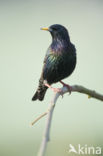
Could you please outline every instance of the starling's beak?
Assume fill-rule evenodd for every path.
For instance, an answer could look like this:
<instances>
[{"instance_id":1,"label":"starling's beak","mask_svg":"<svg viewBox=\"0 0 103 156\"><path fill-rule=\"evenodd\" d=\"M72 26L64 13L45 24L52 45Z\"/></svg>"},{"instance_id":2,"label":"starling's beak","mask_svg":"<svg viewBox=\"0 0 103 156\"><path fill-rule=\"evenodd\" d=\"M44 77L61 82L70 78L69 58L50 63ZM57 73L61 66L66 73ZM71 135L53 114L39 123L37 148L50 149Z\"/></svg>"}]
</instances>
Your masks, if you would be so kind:
<instances>
[{"instance_id":1,"label":"starling's beak","mask_svg":"<svg viewBox=\"0 0 103 156\"><path fill-rule=\"evenodd\" d=\"M41 30L44 30L49 31L49 28L41 28Z\"/></svg>"}]
</instances>

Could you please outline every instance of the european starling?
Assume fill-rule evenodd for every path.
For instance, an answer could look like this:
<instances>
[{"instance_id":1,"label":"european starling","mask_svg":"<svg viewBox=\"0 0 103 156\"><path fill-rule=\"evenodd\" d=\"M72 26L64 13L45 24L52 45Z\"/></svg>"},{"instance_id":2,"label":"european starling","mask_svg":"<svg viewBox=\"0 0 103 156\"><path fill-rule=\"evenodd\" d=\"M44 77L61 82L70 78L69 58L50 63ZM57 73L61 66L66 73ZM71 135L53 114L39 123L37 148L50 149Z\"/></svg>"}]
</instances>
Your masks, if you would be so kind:
<instances>
[{"instance_id":1,"label":"european starling","mask_svg":"<svg viewBox=\"0 0 103 156\"><path fill-rule=\"evenodd\" d=\"M42 28L42 30L46 30L50 32L52 37L52 42L47 51L44 61L44 63L41 76L39 81L39 85L37 90L32 99L33 101L38 99L38 100L42 101L44 98L45 93L48 88L47 86L48 86L54 83L58 82L67 77L72 73L75 68L76 64L76 51L75 46L71 43L69 35L67 30L64 26L57 24L53 24L55 25L52 25L48 28ZM44 81L46 81L48 85L46 85L45 86Z\"/></svg>"}]
</instances>

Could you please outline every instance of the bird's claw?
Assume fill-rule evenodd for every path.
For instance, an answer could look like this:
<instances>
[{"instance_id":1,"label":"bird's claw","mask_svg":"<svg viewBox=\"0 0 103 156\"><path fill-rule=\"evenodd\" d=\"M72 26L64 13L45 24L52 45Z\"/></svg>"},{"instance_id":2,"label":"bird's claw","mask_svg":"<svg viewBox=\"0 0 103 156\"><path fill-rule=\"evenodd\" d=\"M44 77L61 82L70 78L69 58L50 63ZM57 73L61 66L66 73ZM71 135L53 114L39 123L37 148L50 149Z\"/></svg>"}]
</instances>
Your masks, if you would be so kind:
<instances>
[{"instance_id":1,"label":"bird's claw","mask_svg":"<svg viewBox=\"0 0 103 156\"><path fill-rule=\"evenodd\" d=\"M72 91L72 87L70 85L66 84L62 81L59 82L64 86L68 88L69 95L70 95Z\"/></svg>"},{"instance_id":2,"label":"bird's claw","mask_svg":"<svg viewBox=\"0 0 103 156\"><path fill-rule=\"evenodd\" d=\"M70 95L71 95L72 89L73 88L69 86L68 90L69 94ZM71 88L71 89L70 90L70 88Z\"/></svg>"},{"instance_id":3,"label":"bird's claw","mask_svg":"<svg viewBox=\"0 0 103 156\"><path fill-rule=\"evenodd\" d=\"M61 89L59 88L52 88L54 87L50 88L54 91L52 92L57 92L55 93L60 92L61 92Z\"/></svg>"},{"instance_id":4,"label":"bird's claw","mask_svg":"<svg viewBox=\"0 0 103 156\"><path fill-rule=\"evenodd\" d=\"M53 92L57 93L61 93L60 94L62 97L63 99L63 92L61 88L50 88L54 91Z\"/></svg>"},{"instance_id":5,"label":"bird's claw","mask_svg":"<svg viewBox=\"0 0 103 156\"><path fill-rule=\"evenodd\" d=\"M49 88L52 89L53 92L56 93L60 93L60 94L62 97L63 99L63 92L61 88L54 88L46 82L44 80L44 85Z\"/></svg>"}]
</instances>

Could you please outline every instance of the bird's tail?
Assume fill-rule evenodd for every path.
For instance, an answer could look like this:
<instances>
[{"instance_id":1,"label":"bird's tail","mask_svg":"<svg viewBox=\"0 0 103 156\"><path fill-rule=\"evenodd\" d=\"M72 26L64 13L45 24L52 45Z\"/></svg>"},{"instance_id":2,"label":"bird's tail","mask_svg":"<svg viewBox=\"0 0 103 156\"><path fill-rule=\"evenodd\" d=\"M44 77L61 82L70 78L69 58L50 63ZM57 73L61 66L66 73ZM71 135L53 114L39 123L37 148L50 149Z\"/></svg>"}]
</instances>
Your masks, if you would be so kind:
<instances>
[{"instance_id":1,"label":"bird's tail","mask_svg":"<svg viewBox=\"0 0 103 156\"><path fill-rule=\"evenodd\" d=\"M49 88L45 86L43 82L43 79L40 79L39 81L39 85L36 92L32 98L32 101L34 101L38 99L38 100L42 101L44 98L46 91L46 90Z\"/></svg>"}]
</instances>

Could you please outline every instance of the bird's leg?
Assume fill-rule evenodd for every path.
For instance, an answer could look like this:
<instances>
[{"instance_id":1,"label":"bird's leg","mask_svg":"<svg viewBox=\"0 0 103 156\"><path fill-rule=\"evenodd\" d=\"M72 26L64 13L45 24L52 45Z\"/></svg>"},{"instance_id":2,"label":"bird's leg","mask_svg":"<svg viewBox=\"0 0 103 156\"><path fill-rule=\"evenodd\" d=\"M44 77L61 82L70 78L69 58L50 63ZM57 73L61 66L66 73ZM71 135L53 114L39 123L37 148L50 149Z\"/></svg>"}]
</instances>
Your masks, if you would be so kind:
<instances>
[{"instance_id":1,"label":"bird's leg","mask_svg":"<svg viewBox=\"0 0 103 156\"><path fill-rule=\"evenodd\" d=\"M53 92L57 92L61 93L61 96L63 94L61 89L59 88L53 88L52 86L47 83L48 82L44 80L44 85L53 90Z\"/></svg>"},{"instance_id":2,"label":"bird's leg","mask_svg":"<svg viewBox=\"0 0 103 156\"><path fill-rule=\"evenodd\" d=\"M62 84L62 85L67 87L69 92L69 94L71 94L72 88L70 85L66 84L62 81L59 82Z\"/></svg>"}]
</instances>

